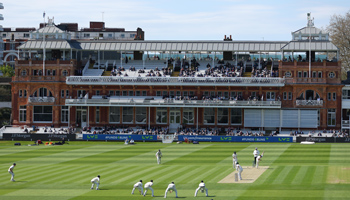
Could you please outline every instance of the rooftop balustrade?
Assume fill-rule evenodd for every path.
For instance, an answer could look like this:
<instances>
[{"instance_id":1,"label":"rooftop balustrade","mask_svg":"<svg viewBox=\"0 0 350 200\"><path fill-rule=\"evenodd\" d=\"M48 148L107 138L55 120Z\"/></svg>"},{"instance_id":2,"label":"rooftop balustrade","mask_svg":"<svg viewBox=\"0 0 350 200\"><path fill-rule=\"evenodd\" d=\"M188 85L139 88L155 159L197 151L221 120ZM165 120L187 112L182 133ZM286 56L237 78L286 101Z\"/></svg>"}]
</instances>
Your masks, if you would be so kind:
<instances>
[{"instance_id":1,"label":"rooftop balustrade","mask_svg":"<svg viewBox=\"0 0 350 200\"><path fill-rule=\"evenodd\" d=\"M115 106L128 107L132 106L137 107L220 107L229 108L233 107L238 108L281 108L281 101L249 101L243 100L245 101L235 100L183 100L165 99L161 99L149 100L146 98L136 99L132 98L126 99L118 99L108 98L104 99L103 98L99 99L66 99L65 104L68 106Z\"/></svg>"},{"instance_id":2,"label":"rooftop balustrade","mask_svg":"<svg viewBox=\"0 0 350 200\"><path fill-rule=\"evenodd\" d=\"M233 85L246 86L277 86L281 87L285 85L285 78L259 77L118 77L114 76L106 77L103 76L99 77L75 76L67 77L66 82L69 85L146 85L170 85L197 86L229 86Z\"/></svg>"}]
</instances>

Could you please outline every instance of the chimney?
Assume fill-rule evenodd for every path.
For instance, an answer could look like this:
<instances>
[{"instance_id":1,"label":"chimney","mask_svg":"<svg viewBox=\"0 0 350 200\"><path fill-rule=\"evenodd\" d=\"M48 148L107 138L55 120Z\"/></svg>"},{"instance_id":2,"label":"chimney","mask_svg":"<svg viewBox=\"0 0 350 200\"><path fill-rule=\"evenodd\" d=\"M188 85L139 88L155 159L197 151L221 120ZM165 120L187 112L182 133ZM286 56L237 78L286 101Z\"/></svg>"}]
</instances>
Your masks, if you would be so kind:
<instances>
[{"instance_id":1,"label":"chimney","mask_svg":"<svg viewBox=\"0 0 350 200\"><path fill-rule=\"evenodd\" d=\"M230 40L232 40L232 35L230 35Z\"/></svg>"}]
</instances>

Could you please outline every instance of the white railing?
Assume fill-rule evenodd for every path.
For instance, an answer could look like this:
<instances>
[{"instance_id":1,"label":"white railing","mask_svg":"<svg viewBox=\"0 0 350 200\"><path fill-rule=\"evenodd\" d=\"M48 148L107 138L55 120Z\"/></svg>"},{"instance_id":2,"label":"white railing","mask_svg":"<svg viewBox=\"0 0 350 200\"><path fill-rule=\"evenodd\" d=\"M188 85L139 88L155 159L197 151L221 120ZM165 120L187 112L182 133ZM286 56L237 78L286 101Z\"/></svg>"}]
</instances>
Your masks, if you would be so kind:
<instances>
[{"instance_id":1,"label":"white railing","mask_svg":"<svg viewBox=\"0 0 350 200\"><path fill-rule=\"evenodd\" d=\"M90 60L88 60L88 61L84 67L83 71L82 72L83 77L85 73L89 67L90 63Z\"/></svg>"},{"instance_id":2,"label":"white railing","mask_svg":"<svg viewBox=\"0 0 350 200\"><path fill-rule=\"evenodd\" d=\"M134 98L126 99L110 99L66 99L65 104L72 106L124 106L147 107L227 107L256 108L260 107L275 108L281 108L281 101L245 101L223 100L175 100L159 99L155 100L139 99L132 99Z\"/></svg>"},{"instance_id":3,"label":"white railing","mask_svg":"<svg viewBox=\"0 0 350 200\"><path fill-rule=\"evenodd\" d=\"M51 103L55 102L55 98L53 97L29 97L28 100L29 103L40 103L38 102L42 103L40 102L47 103Z\"/></svg>"},{"instance_id":4,"label":"white railing","mask_svg":"<svg viewBox=\"0 0 350 200\"><path fill-rule=\"evenodd\" d=\"M296 100L296 105L299 106L323 106L323 100Z\"/></svg>"},{"instance_id":5,"label":"white railing","mask_svg":"<svg viewBox=\"0 0 350 200\"><path fill-rule=\"evenodd\" d=\"M88 85L92 84L99 85L145 85L143 84L152 85L192 85L196 86L201 85L210 85L208 86L217 85L222 85L227 86L232 85L265 86L284 86L285 82L285 78L275 78L267 77L269 78L253 77L127 77L107 76L109 77L99 76L92 77L84 76L71 76L66 78L66 83L69 85Z\"/></svg>"}]
</instances>

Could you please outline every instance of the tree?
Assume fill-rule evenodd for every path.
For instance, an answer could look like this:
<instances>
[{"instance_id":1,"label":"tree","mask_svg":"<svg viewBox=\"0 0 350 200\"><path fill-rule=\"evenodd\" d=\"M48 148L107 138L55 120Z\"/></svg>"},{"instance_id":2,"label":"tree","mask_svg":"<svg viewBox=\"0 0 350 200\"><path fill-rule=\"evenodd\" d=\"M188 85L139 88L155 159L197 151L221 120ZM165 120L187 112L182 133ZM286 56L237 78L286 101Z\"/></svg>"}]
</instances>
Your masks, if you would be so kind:
<instances>
[{"instance_id":1,"label":"tree","mask_svg":"<svg viewBox=\"0 0 350 200\"><path fill-rule=\"evenodd\" d=\"M2 65L1 67L0 65L0 71L3 73L3 77L13 77L15 75L15 71L14 70L11 66L7 65Z\"/></svg>"},{"instance_id":2,"label":"tree","mask_svg":"<svg viewBox=\"0 0 350 200\"><path fill-rule=\"evenodd\" d=\"M329 26L327 27L327 31L329 32L332 43L338 47L339 49L340 60L342 61L342 73L344 74L348 71L350 71L350 11L348 11L344 16L340 15L334 15L331 17Z\"/></svg>"}]
</instances>

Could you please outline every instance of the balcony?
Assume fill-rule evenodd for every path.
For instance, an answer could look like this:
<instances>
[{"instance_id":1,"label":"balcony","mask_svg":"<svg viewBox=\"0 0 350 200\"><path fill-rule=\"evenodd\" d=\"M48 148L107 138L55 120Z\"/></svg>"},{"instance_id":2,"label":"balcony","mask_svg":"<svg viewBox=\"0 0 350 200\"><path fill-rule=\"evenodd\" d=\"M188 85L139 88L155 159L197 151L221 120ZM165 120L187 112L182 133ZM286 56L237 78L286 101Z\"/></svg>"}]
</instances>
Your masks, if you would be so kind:
<instances>
[{"instance_id":1,"label":"balcony","mask_svg":"<svg viewBox=\"0 0 350 200\"><path fill-rule=\"evenodd\" d=\"M157 86L155 85L164 86L180 86L178 85L187 86L270 86L281 87L285 85L285 78L273 78L243 77L180 77L135 77L99 76L90 77L86 76L71 76L66 79L66 85L144 85Z\"/></svg>"},{"instance_id":2,"label":"balcony","mask_svg":"<svg viewBox=\"0 0 350 200\"><path fill-rule=\"evenodd\" d=\"M156 99L152 100L145 98L141 98L137 99L136 98L118 99L112 99L114 98L106 99L66 99L65 105L70 106L110 106L131 107L129 106L138 107L192 107L203 108L207 107L226 108L274 108L278 109L281 108L281 101L251 101L217 100L218 101L210 100L211 101L205 100L183 100L161 99Z\"/></svg>"},{"instance_id":3,"label":"balcony","mask_svg":"<svg viewBox=\"0 0 350 200\"><path fill-rule=\"evenodd\" d=\"M29 97L28 99L28 103L53 103L55 102L55 98L53 97Z\"/></svg>"},{"instance_id":4,"label":"balcony","mask_svg":"<svg viewBox=\"0 0 350 200\"><path fill-rule=\"evenodd\" d=\"M323 100L296 100L296 106L307 106L316 107L323 106Z\"/></svg>"}]
</instances>

